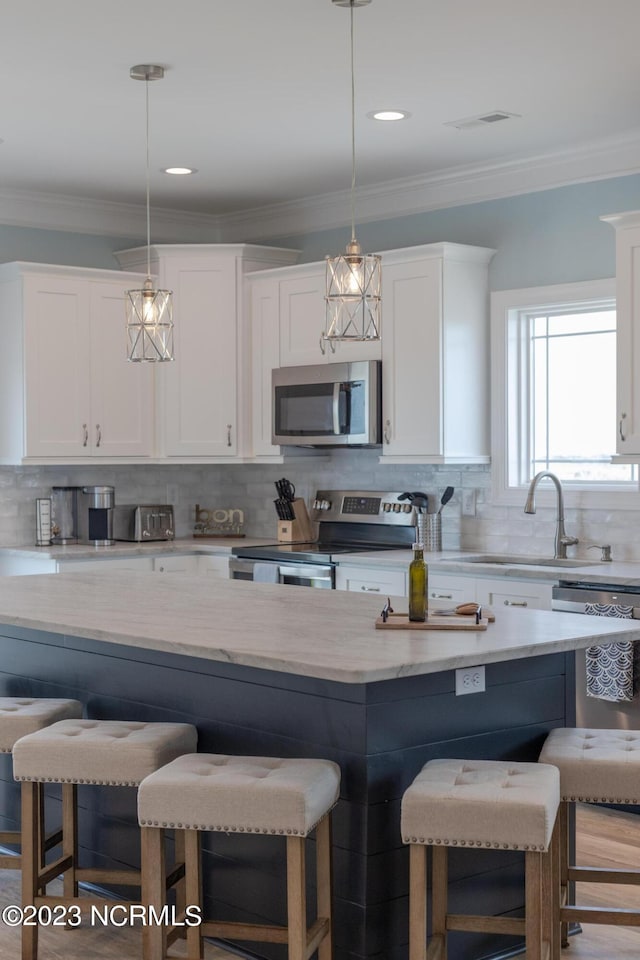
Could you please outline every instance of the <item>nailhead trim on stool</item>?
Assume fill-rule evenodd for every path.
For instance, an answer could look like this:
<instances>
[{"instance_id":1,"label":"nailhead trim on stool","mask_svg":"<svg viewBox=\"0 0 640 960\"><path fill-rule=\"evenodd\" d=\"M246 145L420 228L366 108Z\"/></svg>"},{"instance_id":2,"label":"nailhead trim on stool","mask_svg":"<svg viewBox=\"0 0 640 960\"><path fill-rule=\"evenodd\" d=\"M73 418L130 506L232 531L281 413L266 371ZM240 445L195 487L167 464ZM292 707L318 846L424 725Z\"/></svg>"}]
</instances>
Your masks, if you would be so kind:
<instances>
[{"instance_id":1,"label":"nailhead trim on stool","mask_svg":"<svg viewBox=\"0 0 640 960\"><path fill-rule=\"evenodd\" d=\"M558 728L550 731L540 754L539 763L552 765L559 770L561 795L560 826L561 866L561 939L563 946L568 945L568 927L570 923L624 924L640 926L640 910L621 908L596 910L576 904L568 904L569 883L610 883L640 886L640 870L633 870L592 868L586 865L577 866L571 861L569 841L569 804L577 801L593 803L620 803L640 806L640 731L619 729Z\"/></svg>"},{"instance_id":2,"label":"nailhead trim on stool","mask_svg":"<svg viewBox=\"0 0 640 960\"><path fill-rule=\"evenodd\" d=\"M204 920L200 926L187 929L188 957L199 957L204 936L227 940L287 943L288 960L306 960L317 952L319 960L331 960L332 952L330 863L331 859L330 812L339 797L340 769L335 763L323 760L244 757L210 754L184 755L143 780L138 791L138 814L142 832L143 900L160 912L166 901L166 892L158 878L165 872L164 828L176 829L176 841L185 847L185 884L187 903L202 906L200 832L257 833L286 837L287 875L287 926L280 926ZM305 883L305 838L316 829L316 921L307 927ZM175 936L176 928L153 927L143 929L143 960L161 960L166 954L167 938Z\"/></svg>"},{"instance_id":3,"label":"nailhead trim on stool","mask_svg":"<svg viewBox=\"0 0 640 960\"><path fill-rule=\"evenodd\" d=\"M540 960L548 943L550 960L559 960L559 897L549 897L548 892L559 886L559 864L557 818L560 796L558 771L550 766L543 770L540 764L500 761L440 759L428 762L403 795L401 810L401 832L403 843L410 845L409 960L424 960L427 956L427 848L432 847L432 935L429 955L447 960L447 931L456 930L526 936L527 958ZM449 913L447 902L448 874L448 848L457 846L525 851L525 886L526 914L524 920L501 917L456 915Z\"/></svg>"},{"instance_id":4,"label":"nailhead trim on stool","mask_svg":"<svg viewBox=\"0 0 640 960\"><path fill-rule=\"evenodd\" d=\"M197 730L191 724L101 720L63 720L19 739L13 749L14 777L22 783L23 869L23 903L39 907L45 904L52 908L77 902L79 881L100 886L117 885L141 888L141 871L124 868L80 868L78 864L77 813L77 784L98 784L112 786L137 786L143 778L185 752L191 753L197 748ZM44 783L61 783L62 805L61 858L44 867L38 843L41 832L36 806L38 793ZM37 960L38 925L22 927L22 960ZM61 875L63 882L63 897L46 895L46 883ZM159 880L164 886L182 882L181 866L171 879L163 875ZM82 903L91 902L91 897L82 897Z\"/></svg>"},{"instance_id":5,"label":"nailhead trim on stool","mask_svg":"<svg viewBox=\"0 0 640 960\"><path fill-rule=\"evenodd\" d=\"M83 709L80 701L69 699L14 697L0 697L0 754L11 754L16 742L23 737L39 730L47 725L66 718L81 718ZM0 869L21 869L21 854L0 854ZM22 842L21 831L0 831L0 843L21 846ZM52 849L56 844L54 837L43 840L46 849ZM41 808L44 800L39 795L38 803Z\"/></svg>"}]
</instances>

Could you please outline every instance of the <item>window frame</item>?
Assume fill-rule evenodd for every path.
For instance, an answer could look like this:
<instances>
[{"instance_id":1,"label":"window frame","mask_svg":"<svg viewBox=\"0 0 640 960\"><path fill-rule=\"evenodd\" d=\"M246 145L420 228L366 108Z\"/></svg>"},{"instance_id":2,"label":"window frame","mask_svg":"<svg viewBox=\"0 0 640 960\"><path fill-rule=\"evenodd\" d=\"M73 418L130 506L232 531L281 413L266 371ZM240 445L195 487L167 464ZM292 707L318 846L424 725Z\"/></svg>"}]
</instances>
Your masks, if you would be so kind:
<instances>
[{"instance_id":1,"label":"window frame","mask_svg":"<svg viewBox=\"0 0 640 960\"><path fill-rule=\"evenodd\" d=\"M508 364L510 357L514 357L516 365L522 366L524 355L521 336L513 336L515 316L522 313L581 304L592 305L598 301L616 300L616 278L606 279L491 292L491 469L492 499L497 504L524 505L528 483L510 487L508 483L509 470L508 403L516 404L516 417L520 424L515 444L518 457L522 457L522 445L528 440L528 405L521 402L520 395L521 379L516 372L515 378L509 375ZM563 481L565 505L574 508L624 509L637 510L640 506L640 484L624 489L618 484L603 484L596 489L572 486L570 482ZM542 505L552 505L555 501L555 490L544 483L537 492Z\"/></svg>"}]
</instances>

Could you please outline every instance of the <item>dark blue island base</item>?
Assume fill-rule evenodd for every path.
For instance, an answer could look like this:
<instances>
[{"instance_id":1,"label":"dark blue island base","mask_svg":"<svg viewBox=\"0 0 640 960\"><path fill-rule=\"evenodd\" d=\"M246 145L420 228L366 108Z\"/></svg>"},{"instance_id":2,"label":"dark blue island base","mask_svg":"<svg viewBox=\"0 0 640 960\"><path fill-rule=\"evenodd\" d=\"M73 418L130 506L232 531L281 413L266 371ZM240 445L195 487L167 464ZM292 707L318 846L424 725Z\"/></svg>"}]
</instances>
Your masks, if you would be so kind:
<instances>
[{"instance_id":1,"label":"dark blue island base","mask_svg":"<svg viewBox=\"0 0 640 960\"><path fill-rule=\"evenodd\" d=\"M82 700L91 719L186 721L197 725L201 752L292 757L322 757L336 761L342 769L341 799L334 813L335 960L408 960L408 854L401 842L399 827L401 795L426 761L435 757L535 760L550 728L575 724L574 653L561 653L486 665L486 693L455 697L454 671L362 684L341 683L1 625L0 696L74 697ZM209 834L204 838L207 911L222 919L280 923L285 921L284 874L284 840L238 835ZM515 852L453 850L450 859L450 899L452 912L518 914L523 908L523 855ZM80 839L85 862L95 865L139 865L135 789L80 786ZM449 960L477 960L512 953L519 941L490 935L450 934ZM10 758L1 757L1 830L15 829L19 818L19 791L12 779ZM246 945L247 957L285 958L283 946ZM58 794L52 786L48 803L54 820Z\"/></svg>"}]
</instances>

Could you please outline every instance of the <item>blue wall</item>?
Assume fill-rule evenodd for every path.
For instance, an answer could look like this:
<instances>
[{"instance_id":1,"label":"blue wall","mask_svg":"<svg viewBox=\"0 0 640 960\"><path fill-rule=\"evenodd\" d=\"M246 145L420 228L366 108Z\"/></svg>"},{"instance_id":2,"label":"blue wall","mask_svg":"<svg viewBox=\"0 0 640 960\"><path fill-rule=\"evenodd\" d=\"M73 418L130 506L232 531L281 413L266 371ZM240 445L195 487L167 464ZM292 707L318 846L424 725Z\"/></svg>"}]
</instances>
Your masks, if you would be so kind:
<instances>
[{"instance_id":1,"label":"blue wall","mask_svg":"<svg viewBox=\"0 0 640 960\"><path fill-rule=\"evenodd\" d=\"M497 252L491 264L490 283L493 290L603 278L615 276L615 231L610 225L599 220L600 215L640 209L640 175L624 177L580 184L508 198L472 204L378 222L364 223L357 227L357 237L367 252L426 243L446 241L493 247ZM348 228L280 238L280 244L302 250L302 261L313 261L341 251L348 239Z\"/></svg>"},{"instance_id":2,"label":"blue wall","mask_svg":"<svg viewBox=\"0 0 640 960\"><path fill-rule=\"evenodd\" d=\"M119 269L119 265L113 252L145 244L143 240L135 241L130 238L98 236L69 232L0 225L0 262L24 261L109 269Z\"/></svg>"}]
</instances>

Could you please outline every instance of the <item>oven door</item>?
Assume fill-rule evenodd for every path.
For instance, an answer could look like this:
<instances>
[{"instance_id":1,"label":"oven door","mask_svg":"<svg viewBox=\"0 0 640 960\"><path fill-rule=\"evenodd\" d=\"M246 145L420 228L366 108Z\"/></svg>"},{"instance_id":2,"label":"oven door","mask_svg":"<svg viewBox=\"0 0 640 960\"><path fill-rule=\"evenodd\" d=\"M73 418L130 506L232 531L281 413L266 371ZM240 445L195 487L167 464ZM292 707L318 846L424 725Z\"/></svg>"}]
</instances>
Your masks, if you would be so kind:
<instances>
[{"instance_id":1,"label":"oven door","mask_svg":"<svg viewBox=\"0 0 640 960\"><path fill-rule=\"evenodd\" d=\"M276 561L262 561L231 557L229 563L230 579L240 579L259 582L269 582L323 589L333 589L335 582L335 566L327 564L283 563ZM255 571L256 563L259 569Z\"/></svg>"}]
</instances>

